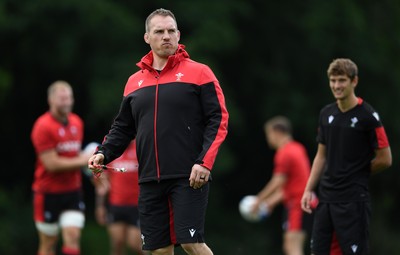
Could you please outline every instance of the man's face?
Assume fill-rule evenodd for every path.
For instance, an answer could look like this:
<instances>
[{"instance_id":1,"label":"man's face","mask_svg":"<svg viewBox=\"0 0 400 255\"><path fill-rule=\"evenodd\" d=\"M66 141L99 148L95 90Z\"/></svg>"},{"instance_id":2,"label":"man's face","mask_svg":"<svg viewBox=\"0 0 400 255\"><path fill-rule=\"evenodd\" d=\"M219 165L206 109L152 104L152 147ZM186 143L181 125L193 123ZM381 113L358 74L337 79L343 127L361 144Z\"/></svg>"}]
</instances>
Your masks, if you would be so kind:
<instances>
[{"instance_id":1,"label":"man's face","mask_svg":"<svg viewBox=\"0 0 400 255\"><path fill-rule=\"evenodd\" d=\"M354 90L357 84L358 80L357 76L352 80L346 75L331 75L329 78L330 87L333 94L336 100L344 100L348 98L352 95L354 94Z\"/></svg>"},{"instance_id":2,"label":"man's face","mask_svg":"<svg viewBox=\"0 0 400 255\"><path fill-rule=\"evenodd\" d=\"M276 138L277 140L276 131L271 127L267 127L265 131L266 139L268 144L270 148L275 149L276 147L276 142L277 144Z\"/></svg>"},{"instance_id":3,"label":"man's face","mask_svg":"<svg viewBox=\"0 0 400 255\"><path fill-rule=\"evenodd\" d=\"M72 110L74 102L73 94L71 90L67 88L57 88L53 95L50 96L50 101L49 99L50 106L56 113L62 116L68 115Z\"/></svg>"},{"instance_id":4,"label":"man's face","mask_svg":"<svg viewBox=\"0 0 400 255\"><path fill-rule=\"evenodd\" d=\"M149 31L145 33L144 38L145 42L149 44L155 55L161 58L167 58L175 53L178 47L178 43L180 38L180 33L178 29L175 21L172 17L168 16L164 16L156 15L150 20L149 25Z\"/></svg>"}]
</instances>

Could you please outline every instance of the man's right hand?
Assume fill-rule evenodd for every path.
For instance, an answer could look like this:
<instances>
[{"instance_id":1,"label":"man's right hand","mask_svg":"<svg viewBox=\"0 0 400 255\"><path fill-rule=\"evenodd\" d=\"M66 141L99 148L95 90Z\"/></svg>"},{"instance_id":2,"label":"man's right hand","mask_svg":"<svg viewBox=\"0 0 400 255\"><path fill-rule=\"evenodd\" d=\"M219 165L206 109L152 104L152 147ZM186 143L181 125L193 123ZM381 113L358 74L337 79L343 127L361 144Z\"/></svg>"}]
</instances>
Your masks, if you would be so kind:
<instances>
[{"instance_id":1,"label":"man's right hand","mask_svg":"<svg viewBox=\"0 0 400 255\"><path fill-rule=\"evenodd\" d=\"M312 208L313 210L311 203L312 205L313 196L313 192L311 191L305 191L301 200L301 206L302 210L310 214L312 213Z\"/></svg>"},{"instance_id":2,"label":"man's right hand","mask_svg":"<svg viewBox=\"0 0 400 255\"><path fill-rule=\"evenodd\" d=\"M98 169L98 166L103 164L104 159L104 155L100 153L101 154L96 154L91 156L88 161L88 168L92 170L94 170Z\"/></svg>"}]
</instances>

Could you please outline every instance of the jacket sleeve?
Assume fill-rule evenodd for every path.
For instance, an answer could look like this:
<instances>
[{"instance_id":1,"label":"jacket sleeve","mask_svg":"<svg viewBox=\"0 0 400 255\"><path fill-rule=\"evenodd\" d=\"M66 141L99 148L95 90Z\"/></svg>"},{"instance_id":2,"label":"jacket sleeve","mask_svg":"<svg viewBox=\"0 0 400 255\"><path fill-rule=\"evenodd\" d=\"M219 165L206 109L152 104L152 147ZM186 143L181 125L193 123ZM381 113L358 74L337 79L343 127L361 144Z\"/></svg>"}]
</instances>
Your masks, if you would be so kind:
<instances>
[{"instance_id":1,"label":"jacket sleeve","mask_svg":"<svg viewBox=\"0 0 400 255\"><path fill-rule=\"evenodd\" d=\"M132 116L130 102L130 98L125 96L121 104L119 112L115 118L108 134L105 136L101 146L97 149L105 156L104 164L110 163L112 161L122 155L122 154L136 135L136 127L135 122Z\"/></svg>"},{"instance_id":2,"label":"jacket sleeve","mask_svg":"<svg viewBox=\"0 0 400 255\"><path fill-rule=\"evenodd\" d=\"M224 95L219 83L211 69L206 66L202 73L202 80L206 82L200 86L201 88L200 99L201 101L205 126L203 138L203 144L202 151L195 162L211 170L212 170L219 148L227 135L228 121L229 115L225 105Z\"/></svg>"}]
</instances>

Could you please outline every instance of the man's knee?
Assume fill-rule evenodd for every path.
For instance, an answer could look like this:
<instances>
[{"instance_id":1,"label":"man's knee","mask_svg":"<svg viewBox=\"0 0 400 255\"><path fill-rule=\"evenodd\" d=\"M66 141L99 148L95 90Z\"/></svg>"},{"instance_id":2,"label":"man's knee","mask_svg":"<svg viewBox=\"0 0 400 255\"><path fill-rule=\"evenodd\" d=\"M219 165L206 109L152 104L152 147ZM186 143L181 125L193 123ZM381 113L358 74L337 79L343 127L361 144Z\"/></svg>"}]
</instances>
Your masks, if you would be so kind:
<instances>
[{"instance_id":1,"label":"man's knee","mask_svg":"<svg viewBox=\"0 0 400 255\"><path fill-rule=\"evenodd\" d=\"M187 243L185 244L181 244L181 246L187 254L192 255L211 255L213 254L209 247L204 243Z\"/></svg>"},{"instance_id":2,"label":"man's knee","mask_svg":"<svg viewBox=\"0 0 400 255\"><path fill-rule=\"evenodd\" d=\"M174 253L174 245L172 245L165 247L161 248L151 251L151 254L154 255L173 255Z\"/></svg>"}]
</instances>

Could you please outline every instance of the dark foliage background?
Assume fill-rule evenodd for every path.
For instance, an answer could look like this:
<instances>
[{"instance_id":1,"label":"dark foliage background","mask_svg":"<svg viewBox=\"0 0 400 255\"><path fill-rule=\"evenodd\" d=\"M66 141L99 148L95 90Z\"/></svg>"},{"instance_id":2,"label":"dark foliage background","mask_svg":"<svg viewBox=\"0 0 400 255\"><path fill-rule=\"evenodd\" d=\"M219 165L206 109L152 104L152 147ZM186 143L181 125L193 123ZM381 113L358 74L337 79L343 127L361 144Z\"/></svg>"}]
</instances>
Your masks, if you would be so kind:
<instances>
[{"instance_id":1,"label":"dark foliage background","mask_svg":"<svg viewBox=\"0 0 400 255\"><path fill-rule=\"evenodd\" d=\"M0 254L34 254L37 246L37 235L32 219L31 196L30 188L34 165L34 153L29 134L34 120L47 109L46 88L53 80L64 79L73 84L76 101L75 110L86 122L85 143L101 141L118 109L126 79L138 68L134 65L150 48L143 42L144 20L150 12L159 7L170 9L175 13L182 36L181 40L194 60L206 63L214 70L224 90L230 115L229 135L221 150L215 166L207 220L207 241L216 254L281 254L280 208L266 221L254 224L246 222L239 215L237 206L241 196L257 193L271 176L273 152L267 147L262 129L265 120L277 114L284 114L293 121L296 139L306 144L311 160L316 150L315 136L318 114L321 107L333 101L326 76L327 65L335 58L346 57L353 59L359 66L360 83L356 92L378 110L384 122L391 144L394 162L391 169L372 177L371 190L373 198L373 216L371 230L372 254L400 254L399 210L398 165L400 124L398 114L400 95L400 2L396 0L366 1L345 0L329 1L307 0L303 1L219 0L186 1L182 0L169 1L79 0L0 0L0 103L2 144L1 149L2 167L0 183ZM84 181L87 207L87 223L83 233L83 254L108 254L107 233L93 221L93 188L88 180Z\"/></svg>"}]
</instances>

